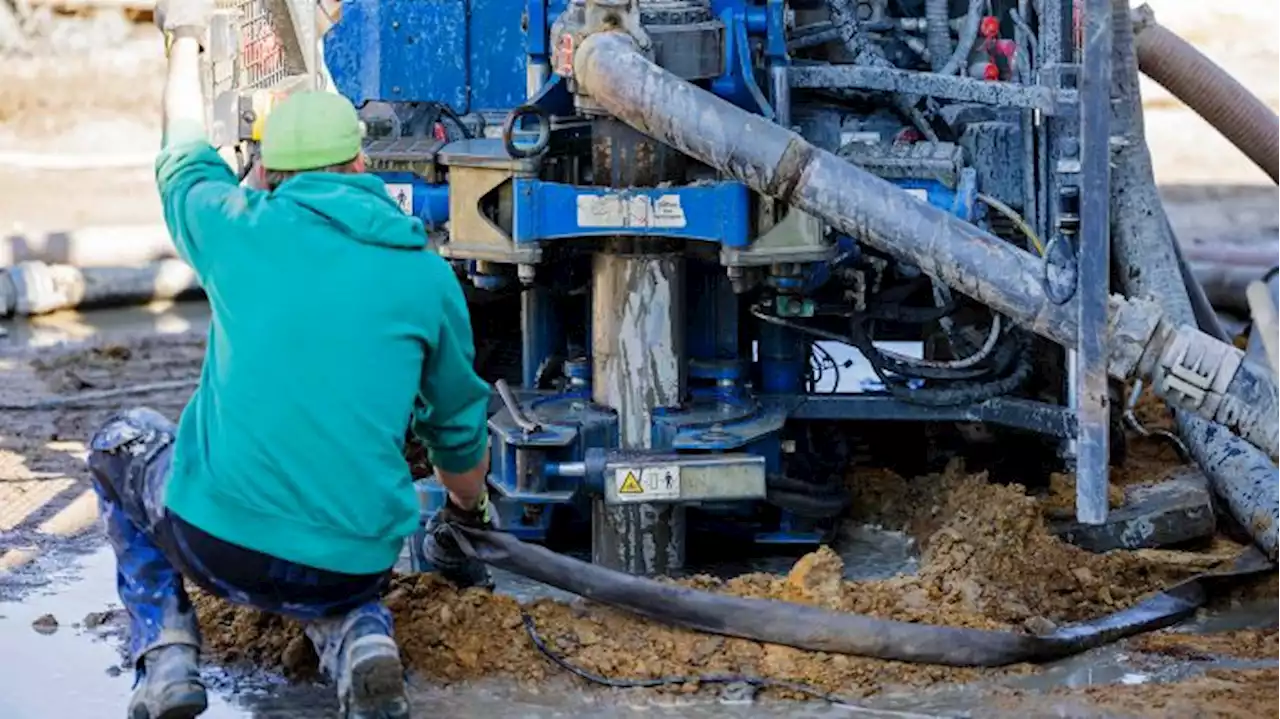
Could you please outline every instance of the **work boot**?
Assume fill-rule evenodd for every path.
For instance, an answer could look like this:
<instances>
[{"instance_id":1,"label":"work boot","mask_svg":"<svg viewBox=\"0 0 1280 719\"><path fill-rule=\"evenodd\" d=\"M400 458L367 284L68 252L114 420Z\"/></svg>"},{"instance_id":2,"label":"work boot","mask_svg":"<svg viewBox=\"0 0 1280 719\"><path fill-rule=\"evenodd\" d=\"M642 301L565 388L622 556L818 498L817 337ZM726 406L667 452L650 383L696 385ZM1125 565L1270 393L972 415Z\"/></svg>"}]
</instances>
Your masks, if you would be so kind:
<instances>
[{"instance_id":1,"label":"work boot","mask_svg":"<svg viewBox=\"0 0 1280 719\"><path fill-rule=\"evenodd\" d=\"M389 616L380 605L371 605L356 610L343 619L315 621L306 630L320 654L322 668L336 681L341 715L344 719L410 719L410 707L404 681L404 671L396 644L390 633Z\"/></svg>"},{"instance_id":2,"label":"work boot","mask_svg":"<svg viewBox=\"0 0 1280 719\"><path fill-rule=\"evenodd\" d=\"M183 644L173 644L156 647L146 652L139 662L139 678L129 706L129 719L193 719L203 713L207 707L206 690L198 675L198 648Z\"/></svg>"}]
</instances>

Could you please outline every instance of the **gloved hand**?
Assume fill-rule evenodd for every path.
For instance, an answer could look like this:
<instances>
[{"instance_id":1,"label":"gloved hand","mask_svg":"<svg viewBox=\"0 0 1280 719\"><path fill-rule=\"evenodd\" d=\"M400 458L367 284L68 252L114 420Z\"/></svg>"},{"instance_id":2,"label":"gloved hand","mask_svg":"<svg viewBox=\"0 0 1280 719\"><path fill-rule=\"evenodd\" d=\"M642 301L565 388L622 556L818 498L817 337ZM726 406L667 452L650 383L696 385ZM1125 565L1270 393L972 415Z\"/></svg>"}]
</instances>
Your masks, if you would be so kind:
<instances>
[{"instance_id":1,"label":"gloved hand","mask_svg":"<svg viewBox=\"0 0 1280 719\"><path fill-rule=\"evenodd\" d=\"M435 513L426 525L423 552L425 559L446 579L462 588L477 586L493 589L494 583L486 564L463 554L451 530L451 525L490 530L499 529L499 524L496 512L489 501L487 489L481 496L480 502L474 509L466 510L455 504L451 497L447 497L445 506Z\"/></svg>"},{"instance_id":2,"label":"gloved hand","mask_svg":"<svg viewBox=\"0 0 1280 719\"><path fill-rule=\"evenodd\" d=\"M202 34L206 31L215 7L214 0L157 0L154 9L154 19L156 26L168 36L180 28Z\"/></svg>"}]
</instances>

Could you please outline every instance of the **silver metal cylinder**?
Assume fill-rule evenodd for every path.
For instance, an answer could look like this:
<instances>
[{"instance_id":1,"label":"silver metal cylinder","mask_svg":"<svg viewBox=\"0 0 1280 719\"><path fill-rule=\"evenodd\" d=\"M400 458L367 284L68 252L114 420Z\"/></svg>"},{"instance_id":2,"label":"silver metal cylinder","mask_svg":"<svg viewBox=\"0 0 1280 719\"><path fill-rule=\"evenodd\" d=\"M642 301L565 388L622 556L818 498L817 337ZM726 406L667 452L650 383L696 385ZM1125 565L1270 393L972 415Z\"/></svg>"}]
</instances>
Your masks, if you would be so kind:
<instances>
[{"instance_id":1,"label":"silver metal cylinder","mask_svg":"<svg viewBox=\"0 0 1280 719\"><path fill-rule=\"evenodd\" d=\"M684 350L684 258L677 254L638 254L604 253L594 256L592 303L592 351L593 401L617 411L620 449L652 449L651 420L654 408L679 406L685 383ZM596 499L592 514L592 562L637 575L663 575L681 569L684 563L685 509L677 504L607 505Z\"/></svg>"},{"instance_id":2,"label":"silver metal cylinder","mask_svg":"<svg viewBox=\"0 0 1280 719\"><path fill-rule=\"evenodd\" d=\"M771 97L776 115L775 119L778 125L790 129L792 124L791 101L791 89L787 65L776 64L770 68L770 83Z\"/></svg>"}]
</instances>

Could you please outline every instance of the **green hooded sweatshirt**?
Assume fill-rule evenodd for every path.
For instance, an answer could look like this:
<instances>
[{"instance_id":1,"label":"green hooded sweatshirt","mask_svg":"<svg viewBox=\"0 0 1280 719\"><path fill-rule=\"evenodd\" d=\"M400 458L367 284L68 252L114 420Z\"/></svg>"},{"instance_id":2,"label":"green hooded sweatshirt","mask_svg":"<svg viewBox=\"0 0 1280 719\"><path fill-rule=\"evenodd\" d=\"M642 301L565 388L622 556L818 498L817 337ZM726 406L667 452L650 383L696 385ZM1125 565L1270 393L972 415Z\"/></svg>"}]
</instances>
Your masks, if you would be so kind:
<instances>
[{"instance_id":1,"label":"green hooded sweatshirt","mask_svg":"<svg viewBox=\"0 0 1280 719\"><path fill-rule=\"evenodd\" d=\"M299 564L353 575L389 570L419 520L419 506L403 451L407 427L423 440L434 466L453 473L472 469L486 452L488 386L473 370L474 346L464 294L449 264L428 249L421 221L401 213L377 176L311 172L292 177L271 193L239 186L233 171L206 141L172 143L157 159L157 181L166 222L180 254L195 270L213 311L200 385L180 418L166 506L187 522L224 541Z\"/></svg>"}]
</instances>

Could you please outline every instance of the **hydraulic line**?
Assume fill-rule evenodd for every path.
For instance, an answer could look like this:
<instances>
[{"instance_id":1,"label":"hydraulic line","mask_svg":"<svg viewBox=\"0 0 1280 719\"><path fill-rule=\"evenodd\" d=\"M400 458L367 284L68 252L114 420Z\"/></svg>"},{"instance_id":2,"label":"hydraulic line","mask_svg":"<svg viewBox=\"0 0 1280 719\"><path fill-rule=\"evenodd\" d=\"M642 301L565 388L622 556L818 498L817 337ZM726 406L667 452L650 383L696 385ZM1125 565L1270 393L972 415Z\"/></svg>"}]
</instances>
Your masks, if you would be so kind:
<instances>
[{"instance_id":1,"label":"hydraulic line","mask_svg":"<svg viewBox=\"0 0 1280 719\"><path fill-rule=\"evenodd\" d=\"M1280 160L1280 123L1276 114L1230 75L1173 32L1158 24L1150 8L1144 4L1132 13L1133 19L1116 17L1115 21L1133 22L1134 45L1139 69L1184 103L1218 130L1274 181L1278 180L1278 164Z\"/></svg>"},{"instance_id":2,"label":"hydraulic line","mask_svg":"<svg viewBox=\"0 0 1280 719\"><path fill-rule=\"evenodd\" d=\"M932 67L936 72L945 65L953 50L951 46L949 0L926 0L925 6L926 34L926 41Z\"/></svg>"},{"instance_id":3,"label":"hydraulic line","mask_svg":"<svg viewBox=\"0 0 1280 719\"><path fill-rule=\"evenodd\" d=\"M589 35L576 50L572 71L579 90L612 115L649 136L699 160L765 194L822 218L841 232L907 262L1033 332L1064 346L1075 345L1078 325L1075 299L1053 304L1045 294L1040 259L940 209L922 202L891 184L805 141L800 135L736 107L672 75L640 55L629 37L612 31ZM1111 349L1109 373L1117 379L1154 376L1157 393L1226 426L1256 446L1274 454L1280 444L1275 382L1270 373L1242 361L1243 353L1183 322L1172 321L1153 302L1112 296L1108 338Z\"/></svg>"},{"instance_id":4,"label":"hydraulic line","mask_svg":"<svg viewBox=\"0 0 1280 719\"><path fill-rule=\"evenodd\" d=\"M1113 0L1113 74L1112 135L1122 138L1113 155L1112 234L1113 256L1122 285L1130 295L1155 297L1172 320L1187 323L1199 322L1203 330L1226 340L1194 277L1187 268L1157 192L1145 137L1138 77L1128 0ZM1190 412L1176 411L1177 433L1230 511L1272 561L1277 558L1277 529L1280 519L1275 466L1266 454Z\"/></svg>"}]
</instances>

